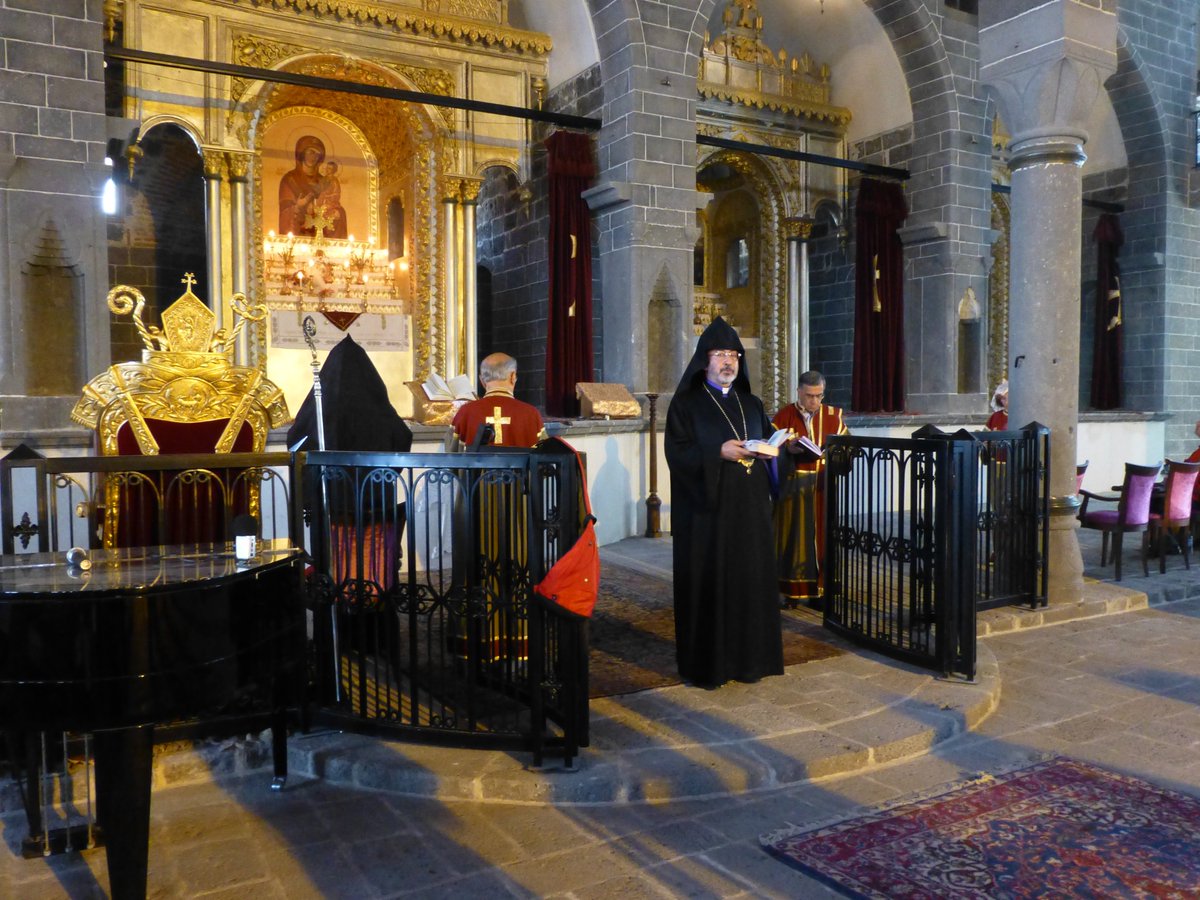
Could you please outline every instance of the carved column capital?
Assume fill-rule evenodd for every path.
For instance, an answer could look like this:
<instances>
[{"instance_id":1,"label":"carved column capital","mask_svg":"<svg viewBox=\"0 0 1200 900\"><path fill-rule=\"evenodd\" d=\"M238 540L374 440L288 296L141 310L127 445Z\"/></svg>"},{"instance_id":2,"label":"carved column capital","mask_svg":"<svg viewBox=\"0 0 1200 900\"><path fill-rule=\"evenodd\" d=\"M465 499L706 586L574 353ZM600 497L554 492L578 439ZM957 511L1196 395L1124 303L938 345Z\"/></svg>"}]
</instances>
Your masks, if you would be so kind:
<instances>
[{"instance_id":1,"label":"carved column capital","mask_svg":"<svg viewBox=\"0 0 1200 900\"><path fill-rule=\"evenodd\" d=\"M1103 81L1117 70L1117 18L1114 13L1070 0L1054 0L1003 20L985 24L980 31L980 79L994 91L1005 123L1011 131L1013 148L1026 142L1043 143L1048 138L1058 138L1057 143L1083 145L1088 137L1085 127L1089 114L1103 89Z\"/></svg>"},{"instance_id":2,"label":"carved column capital","mask_svg":"<svg viewBox=\"0 0 1200 900\"><path fill-rule=\"evenodd\" d=\"M226 164L229 180L235 182L243 182L247 180L250 166L253 158L252 154L231 151L226 153Z\"/></svg>"},{"instance_id":3,"label":"carved column capital","mask_svg":"<svg viewBox=\"0 0 1200 900\"><path fill-rule=\"evenodd\" d=\"M477 177L463 176L457 180L457 195L460 203L467 204L475 204L478 198L484 179Z\"/></svg>"},{"instance_id":4,"label":"carved column capital","mask_svg":"<svg viewBox=\"0 0 1200 900\"><path fill-rule=\"evenodd\" d=\"M794 240L807 241L810 237L814 224L814 220L809 217L789 217L784 219L784 235L787 240Z\"/></svg>"},{"instance_id":5,"label":"carved column capital","mask_svg":"<svg viewBox=\"0 0 1200 900\"><path fill-rule=\"evenodd\" d=\"M204 179L220 181L226 177L228 164L226 151L221 148L204 147L202 151L203 159L203 175Z\"/></svg>"}]
</instances>

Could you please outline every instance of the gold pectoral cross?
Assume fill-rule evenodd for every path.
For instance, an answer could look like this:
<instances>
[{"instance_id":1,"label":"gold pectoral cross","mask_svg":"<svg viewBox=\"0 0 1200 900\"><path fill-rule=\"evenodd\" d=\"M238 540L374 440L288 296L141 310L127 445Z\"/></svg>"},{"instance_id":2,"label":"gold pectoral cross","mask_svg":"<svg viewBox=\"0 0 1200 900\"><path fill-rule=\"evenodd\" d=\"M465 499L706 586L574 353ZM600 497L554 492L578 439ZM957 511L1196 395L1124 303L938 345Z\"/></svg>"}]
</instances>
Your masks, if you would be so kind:
<instances>
[{"instance_id":1,"label":"gold pectoral cross","mask_svg":"<svg viewBox=\"0 0 1200 900\"><path fill-rule=\"evenodd\" d=\"M1114 276L1114 287L1108 291L1107 298L1108 301L1117 300L1117 308L1115 313L1106 328L1106 331L1111 331L1122 324L1121 305L1121 294L1119 281L1119 277Z\"/></svg>"},{"instance_id":2,"label":"gold pectoral cross","mask_svg":"<svg viewBox=\"0 0 1200 900\"><path fill-rule=\"evenodd\" d=\"M503 440L503 425L511 424L511 419L502 415L502 408L499 406L495 406L493 412L493 416L485 418L485 423L493 425L495 432L495 444L502 444Z\"/></svg>"},{"instance_id":3,"label":"gold pectoral cross","mask_svg":"<svg viewBox=\"0 0 1200 900\"><path fill-rule=\"evenodd\" d=\"M878 267L878 254L873 256L872 266L873 268L873 283L872 287L873 293L873 298L872 311L877 313L881 312L882 307L879 292L879 282L881 278L881 273Z\"/></svg>"}]
</instances>

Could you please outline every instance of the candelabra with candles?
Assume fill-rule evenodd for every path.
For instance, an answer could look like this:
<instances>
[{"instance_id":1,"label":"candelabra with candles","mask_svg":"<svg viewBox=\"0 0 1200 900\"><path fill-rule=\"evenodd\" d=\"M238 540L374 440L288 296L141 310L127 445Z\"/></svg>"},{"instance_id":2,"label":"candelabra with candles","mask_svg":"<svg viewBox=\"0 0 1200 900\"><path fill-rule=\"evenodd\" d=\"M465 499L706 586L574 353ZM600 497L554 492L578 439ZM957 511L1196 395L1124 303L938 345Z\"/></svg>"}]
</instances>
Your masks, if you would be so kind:
<instances>
[{"instance_id":1,"label":"candelabra with candles","mask_svg":"<svg viewBox=\"0 0 1200 900\"><path fill-rule=\"evenodd\" d=\"M355 271L354 284L363 285L369 283L370 273L375 267L375 253L367 243L355 244L353 236L351 234L348 245L348 253L345 265Z\"/></svg>"},{"instance_id":2,"label":"candelabra with candles","mask_svg":"<svg viewBox=\"0 0 1200 900\"><path fill-rule=\"evenodd\" d=\"M298 250L294 234L289 232L286 236L277 238L276 234L272 229L264 243L264 249L268 266L283 271L280 280L280 293L287 296L292 293L291 287L297 273L295 266L295 255ZM303 253L303 244L299 249Z\"/></svg>"},{"instance_id":3,"label":"candelabra with candles","mask_svg":"<svg viewBox=\"0 0 1200 900\"><path fill-rule=\"evenodd\" d=\"M300 313L305 310L389 313L403 310L403 298L408 294L408 261L403 258L388 261L388 250L374 247L371 241L356 241L352 235L347 240L319 237L308 238L290 233L283 237L270 230L263 240L264 277L268 295L287 300Z\"/></svg>"}]
</instances>

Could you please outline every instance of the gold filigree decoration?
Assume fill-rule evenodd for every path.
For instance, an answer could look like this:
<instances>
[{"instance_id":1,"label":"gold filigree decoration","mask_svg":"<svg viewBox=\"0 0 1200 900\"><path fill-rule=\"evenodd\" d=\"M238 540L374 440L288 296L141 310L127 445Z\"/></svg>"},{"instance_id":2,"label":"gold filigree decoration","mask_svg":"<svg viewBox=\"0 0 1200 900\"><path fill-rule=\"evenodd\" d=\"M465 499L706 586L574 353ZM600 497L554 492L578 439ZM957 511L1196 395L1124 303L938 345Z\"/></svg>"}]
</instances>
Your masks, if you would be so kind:
<instances>
[{"instance_id":1,"label":"gold filigree decoration","mask_svg":"<svg viewBox=\"0 0 1200 900\"><path fill-rule=\"evenodd\" d=\"M553 43L549 35L514 28L506 24L483 21L461 14L441 14L417 10L399 10L394 7L349 0L271 0L277 10L289 9L300 15L319 20L324 24L350 29L367 26L391 29L395 32L491 49L500 49L525 55L544 57L553 49ZM259 7L263 0L230 0L235 5Z\"/></svg>"},{"instance_id":2,"label":"gold filigree decoration","mask_svg":"<svg viewBox=\"0 0 1200 900\"><path fill-rule=\"evenodd\" d=\"M762 39L764 21L757 8L757 0L733 0L727 5L723 18L725 31L712 40L706 35L698 75L697 87L700 97L827 123L844 130L851 120L851 110L830 104L830 70L828 65L816 63L808 53L789 59L786 50L773 51Z\"/></svg>"},{"instance_id":3,"label":"gold filigree decoration","mask_svg":"<svg viewBox=\"0 0 1200 900\"><path fill-rule=\"evenodd\" d=\"M506 11L503 5L497 0L446 0L446 12L451 15L477 19L502 25L507 23L505 16Z\"/></svg>"},{"instance_id":4,"label":"gold filigree decoration","mask_svg":"<svg viewBox=\"0 0 1200 900\"><path fill-rule=\"evenodd\" d=\"M119 428L128 425L143 455L157 455L159 447L147 420L191 423L228 419L213 451L230 452L244 423L251 424L254 450L265 448L268 430L285 424L290 418L282 392L257 369L232 364L233 347L246 321L261 322L266 316L265 307L247 302L245 296L237 293L230 303L237 321L232 334L215 328L215 314L190 291L195 279L189 274L184 276L185 291L162 315L163 327L147 326L141 318L146 299L135 287L117 286L108 293L109 310L118 315L131 314L145 347L142 361L115 364L86 384L71 414L73 420L98 432L102 454L117 455Z\"/></svg>"},{"instance_id":5,"label":"gold filigree decoration","mask_svg":"<svg viewBox=\"0 0 1200 900\"><path fill-rule=\"evenodd\" d=\"M396 88L395 80L384 76L382 69L399 76L418 91L439 96L456 96L457 86L453 73L446 69L367 59L348 59L341 57L323 57L317 60L307 60L286 69L294 73ZM240 65L271 69L282 60L328 52L318 47L278 42L244 34L234 37L232 51L235 62ZM250 79L234 78L231 83L230 97L233 109L228 116L232 130L235 115L246 113L237 106L254 82ZM448 124L452 124L455 111L449 108L439 108L439 112Z\"/></svg>"}]
</instances>

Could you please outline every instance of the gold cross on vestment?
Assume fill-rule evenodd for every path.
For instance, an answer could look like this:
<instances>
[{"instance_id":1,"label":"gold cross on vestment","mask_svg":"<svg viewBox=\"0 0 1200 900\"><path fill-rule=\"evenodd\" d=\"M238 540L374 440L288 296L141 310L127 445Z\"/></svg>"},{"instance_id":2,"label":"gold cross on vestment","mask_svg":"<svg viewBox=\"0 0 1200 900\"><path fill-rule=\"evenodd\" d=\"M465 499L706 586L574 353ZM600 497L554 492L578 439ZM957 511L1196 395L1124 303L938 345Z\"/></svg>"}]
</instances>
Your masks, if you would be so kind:
<instances>
[{"instance_id":1,"label":"gold cross on vestment","mask_svg":"<svg viewBox=\"0 0 1200 900\"><path fill-rule=\"evenodd\" d=\"M511 419L502 415L502 407L495 406L493 412L493 416L485 418L485 423L493 426L495 430L495 444L502 444L503 440L502 426L507 424L511 424Z\"/></svg>"},{"instance_id":2,"label":"gold cross on vestment","mask_svg":"<svg viewBox=\"0 0 1200 900\"><path fill-rule=\"evenodd\" d=\"M879 282L881 278L881 273L878 267L878 254L873 256L872 266L873 268L873 300L872 311L877 313L881 311L882 307L879 292Z\"/></svg>"}]
</instances>

